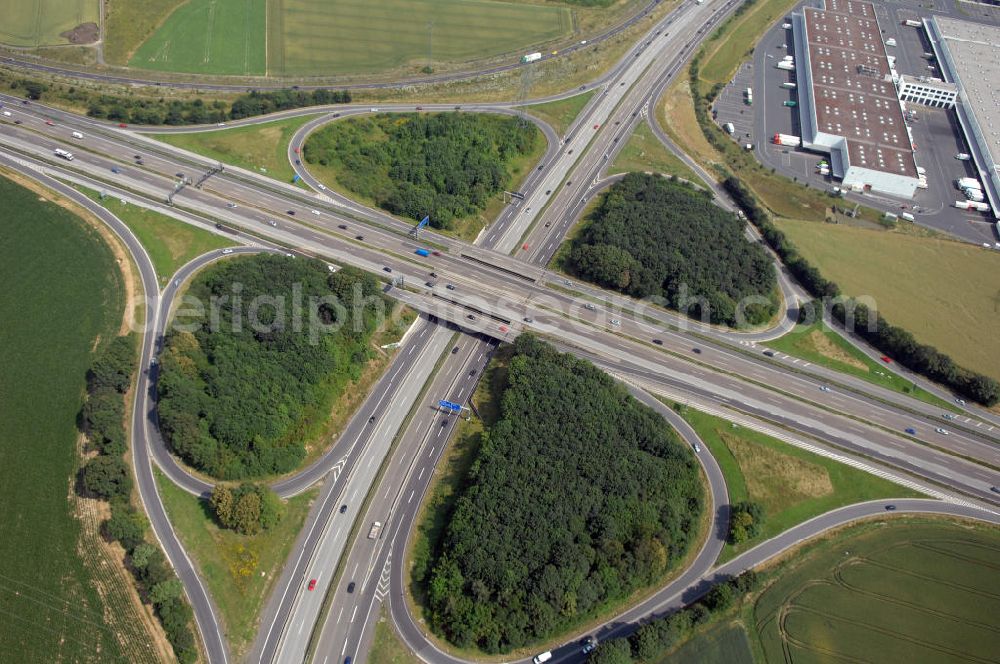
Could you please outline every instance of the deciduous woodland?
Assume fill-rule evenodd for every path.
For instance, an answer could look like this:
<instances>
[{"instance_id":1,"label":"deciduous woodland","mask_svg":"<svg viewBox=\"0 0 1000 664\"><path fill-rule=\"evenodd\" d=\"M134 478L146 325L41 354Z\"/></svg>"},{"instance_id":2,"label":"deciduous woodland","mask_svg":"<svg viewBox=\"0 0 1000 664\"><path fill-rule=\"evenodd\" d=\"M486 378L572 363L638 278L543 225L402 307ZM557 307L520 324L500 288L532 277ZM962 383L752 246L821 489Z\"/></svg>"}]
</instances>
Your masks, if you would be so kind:
<instances>
[{"instance_id":1,"label":"deciduous woodland","mask_svg":"<svg viewBox=\"0 0 1000 664\"><path fill-rule=\"evenodd\" d=\"M517 118L475 113L441 113L437 114L385 114L336 122L312 134L305 145L306 162L335 167L337 181L349 191L375 201L378 206L394 214L419 220L429 214L431 226L449 229L455 220L482 212L490 198L501 193L511 180L510 166L512 161L531 152L540 134L535 126Z\"/></svg>"},{"instance_id":2,"label":"deciduous woodland","mask_svg":"<svg viewBox=\"0 0 1000 664\"><path fill-rule=\"evenodd\" d=\"M559 352L529 334L516 339L499 419L486 435L446 531L429 577L428 598L432 627L457 646L474 646L491 653L506 652L572 628L605 607L662 578L691 548L704 502L696 459L660 415L633 399L624 388L589 362Z\"/></svg>"},{"instance_id":3,"label":"deciduous woodland","mask_svg":"<svg viewBox=\"0 0 1000 664\"><path fill-rule=\"evenodd\" d=\"M743 307L743 322L752 326L768 321L776 311L775 293L776 277L774 268L764 249L745 238L743 220L712 203L709 195L681 182L657 176L632 173L611 187L574 241L565 266L580 277L607 288L612 288L637 298L659 298L668 307L713 323L734 326L740 323L739 308Z\"/></svg>"},{"instance_id":4,"label":"deciduous woodland","mask_svg":"<svg viewBox=\"0 0 1000 664\"><path fill-rule=\"evenodd\" d=\"M333 401L351 380L357 379L370 356L369 339L388 307L374 277L346 268L333 274L319 261L263 254L229 261L206 270L194 280L187 293L205 306L205 315L179 318L166 337L158 383L160 427L173 450L196 469L222 479L239 479L292 471L305 458L307 438L327 416ZM211 314L213 297L216 302L216 322Z\"/></svg>"}]
</instances>

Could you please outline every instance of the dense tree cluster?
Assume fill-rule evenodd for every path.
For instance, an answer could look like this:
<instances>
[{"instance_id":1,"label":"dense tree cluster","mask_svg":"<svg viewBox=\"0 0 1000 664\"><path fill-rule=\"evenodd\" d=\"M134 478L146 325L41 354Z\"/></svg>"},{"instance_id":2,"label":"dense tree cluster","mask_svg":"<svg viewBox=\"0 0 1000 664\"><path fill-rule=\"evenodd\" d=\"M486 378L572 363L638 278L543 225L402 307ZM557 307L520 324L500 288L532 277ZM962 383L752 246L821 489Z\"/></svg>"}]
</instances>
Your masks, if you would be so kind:
<instances>
[{"instance_id":1,"label":"dense tree cluster","mask_svg":"<svg viewBox=\"0 0 1000 664\"><path fill-rule=\"evenodd\" d=\"M842 298L838 284L824 278L816 267L803 258L781 230L776 228L752 192L736 177L730 176L723 183L725 188L800 283L816 298L835 298L846 301L835 301L831 311L835 317L875 347L908 368L944 385L968 398L987 406L992 406L1000 402L1000 383L994 379L958 365L949 356L926 344L920 344L909 331L893 325L878 313L873 314L866 306L851 299Z\"/></svg>"},{"instance_id":2,"label":"dense tree cluster","mask_svg":"<svg viewBox=\"0 0 1000 664\"><path fill-rule=\"evenodd\" d=\"M107 537L119 541L129 556L129 567L143 596L152 604L179 661L184 664L197 661L197 648L191 627L192 611L183 595L183 588L159 547L146 541L147 520L128 503L133 483L130 468L123 458L126 448L124 412L124 396L131 385L136 363L134 338L123 335L112 340L95 359L87 373L88 395L80 415L80 427L100 454L85 464L81 479L83 488L88 492L111 501L111 517L102 526Z\"/></svg>"},{"instance_id":3,"label":"dense tree cluster","mask_svg":"<svg viewBox=\"0 0 1000 664\"><path fill-rule=\"evenodd\" d=\"M736 604L739 599L758 588L761 583L756 573L751 570L731 579L715 584L701 600L683 609L646 623L628 637L622 637L603 642L592 652L589 660L589 664L631 664L635 662L653 662L662 661L666 655L690 638L695 628L708 623Z\"/></svg>"},{"instance_id":4,"label":"dense tree cluster","mask_svg":"<svg viewBox=\"0 0 1000 664\"><path fill-rule=\"evenodd\" d=\"M294 470L305 456L304 432L316 421L326 418L331 403L350 381L358 378L370 355L369 340L387 306L375 277L347 268L332 274L319 261L264 254L230 261L214 266L194 279L187 294L204 304L205 314L179 321L166 336L158 384L158 411L161 429L174 451L199 470L223 479L240 479Z\"/></svg>"},{"instance_id":5,"label":"dense tree cluster","mask_svg":"<svg viewBox=\"0 0 1000 664\"><path fill-rule=\"evenodd\" d=\"M283 504L275 492L266 486L257 484L244 483L234 487L220 484L215 487L211 495L210 504L217 520L221 526L245 535L253 535L263 530L269 529L278 523L284 510Z\"/></svg>"},{"instance_id":6,"label":"dense tree cluster","mask_svg":"<svg viewBox=\"0 0 1000 664\"><path fill-rule=\"evenodd\" d=\"M728 543L735 545L751 539L759 534L764 518L764 511L761 505L755 502L747 501L741 501L731 506L729 522Z\"/></svg>"},{"instance_id":7,"label":"dense tree cluster","mask_svg":"<svg viewBox=\"0 0 1000 664\"><path fill-rule=\"evenodd\" d=\"M175 125L206 124L257 116L288 109L312 106L351 103L352 97L350 91L320 89L309 91L288 89L260 91L255 90L239 96L231 104L222 100L204 100L200 98L186 100L112 95L95 93L83 88L70 88L64 95L69 100L86 106L88 116L118 122L147 125ZM19 79L10 83L11 90L21 90L28 99L39 100L50 88L45 84L27 79Z\"/></svg>"},{"instance_id":8,"label":"dense tree cluster","mask_svg":"<svg viewBox=\"0 0 1000 664\"><path fill-rule=\"evenodd\" d=\"M432 626L460 647L476 646L488 652L509 651L583 621L606 602L622 599L638 588L656 581L688 551L702 507L703 493L694 456L658 414L634 400L625 389L588 362L557 351L530 335L522 335L516 340L498 422L488 431L445 533L427 585Z\"/></svg>"},{"instance_id":9,"label":"dense tree cluster","mask_svg":"<svg viewBox=\"0 0 1000 664\"><path fill-rule=\"evenodd\" d=\"M104 525L104 531L107 536L120 542L128 555L129 566L137 583L141 595L152 604L180 664L189 664L197 661L198 653L194 634L191 628L193 613L183 593L183 587L160 548L156 545L145 541L148 523L143 515L132 507L125 498L117 498L111 503L112 512L111 517Z\"/></svg>"},{"instance_id":10,"label":"dense tree cluster","mask_svg":"<svg viewBox=\"0 0 1000 664\"><path fill-rule=\"evenodd\" d=\"M668 306L698 318L732 326L740 322L738 308L743 305L743 322L756 325L765 322L777 311L774 295L776 280L774 268L764 249L744 238L744 221L713 204L709 196L684 183L658 176L633 173L611 187L574 243L566 266L580 277L639 298L658 297Z\"/></svg>"},{"instance_id":11,"label":"dense tree cluster","mask_svg":"<svg viewBox=\"0 0 1000 664\"><path fill-rule=\"evenodd\" d=\"M337 180L353 192L374 200L377 205L395 214L419 220L428 215L434 228L450 228L454 219L481 213L490 198L502 192L512 178L508 168L513 159L531 152L539 136L534 125L513 118L475 113L443 113L439 114L387 115L351 119L335 123L312 134L306 144L304 152L307 162L338 166Z\"/></svg>"}]
</instances>

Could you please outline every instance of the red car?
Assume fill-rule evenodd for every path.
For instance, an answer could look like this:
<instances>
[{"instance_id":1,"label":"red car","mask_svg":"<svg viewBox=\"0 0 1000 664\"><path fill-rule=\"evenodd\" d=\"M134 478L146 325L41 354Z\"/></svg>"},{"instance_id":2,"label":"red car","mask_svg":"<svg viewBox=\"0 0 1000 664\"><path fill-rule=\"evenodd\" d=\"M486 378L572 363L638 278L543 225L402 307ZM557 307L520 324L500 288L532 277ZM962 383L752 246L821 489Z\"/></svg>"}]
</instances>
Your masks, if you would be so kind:
<instances>
[{"instance_id":1,"label":"red car","mask_svg":"<svg viewBox=\"0 0 1000 664\"><path fill-rule=\"evenodd\" d=\"M51 126L55 126L54 122L50 120L46 120L46 125Z\"/></svg>"},{"instance_id":2,"label":"red car","mask_svg":"<svg viewBox=\"0 0 1000 664\"><path fill-rule=\"evenodd\" d=\"M440 251L433 251L432 254L434 256L440 256L442 255Z\"/></svg>"},{"instance_id":3,"label":"red car","mask_svg":"<svg viewBox=\"0 0 1000 664\"><path fill-rule=\"evenodd\" d=\"M600 125L599 124L595 124L593 128L596 130L599 129Z\"/></svg>"},{"instance_id":4,"label":"red car","mask_svg":"<svg viewBox=\"0 0 1000 664\"><path fill-rule=\"evenodd\" d=\"M316 587L317 581L316 579L311 579L308 584L308 589L309 591L313 591Z\"/></svg>"},{"instance_id":5,"label":"red car","mask_svg":"<svg viewBox=\"0 0 1000 664\"><path fill-rule=\"evenodd\" d=\"M295 147L294 149L294 153L299 154L299 150L300 151L298 147Z\"/></svg>"},{"instance_id":6,"label":"red car","mask_svg":"<svg viewBox=\"0 0 1000 664\"><path fill-rule=\"evenodd\" d=\"M887 364L891 364L892 360L887 356L883 355L880 359L885 363Z\"/></svg>"},{"instance_id":7,"label":"red car","mask_svg":"<svg viewBox=\"0 0 1000 664\"><path fill-rule=\"evenodd\" d=\"M125 123L120 123L119 122L118 127L122 128L126 128L127 126L127 124Z\"/></svg>"}]
</instances>

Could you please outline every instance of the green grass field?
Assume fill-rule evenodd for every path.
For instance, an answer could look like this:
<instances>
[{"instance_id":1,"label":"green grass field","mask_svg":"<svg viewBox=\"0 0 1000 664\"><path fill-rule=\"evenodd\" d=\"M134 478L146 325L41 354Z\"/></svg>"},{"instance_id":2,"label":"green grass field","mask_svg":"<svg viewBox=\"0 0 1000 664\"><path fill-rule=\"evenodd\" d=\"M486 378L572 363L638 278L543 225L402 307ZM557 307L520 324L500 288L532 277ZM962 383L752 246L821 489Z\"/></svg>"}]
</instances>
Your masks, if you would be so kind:
<instances>
[{"instance_id":1,"label":"green grass field","mask_svg":"<svg viewBox=\"0 0 1000 664\"><path fill-rule=\"evenodd\" d=\"M702 181L690 168L660 142L653 133L647 122L643 121L638 125L609 169L607 173L638 172L651 172L675 175L702 186Z\"/></svg>"},{"instance_id":2,"label":"green grass field","mask_svg":"<svg viewBox=\"0 0 1000 664\"><path fill-rule=\"evenodd\" d=\"M487 0L340 0L333 2L322 0L282 0L272 3L268 21L268 74L280 76L363 73L431 62L472 60L516 51L566 35L572 30L572 14L568 7Z\"/></svg>"},{"instance_id":3,"label":"green grass field","mask_svg":"<svg viewBox=\"0 0 1000 664\"><path fill-rule=\"evenodd\" d=\"M368 660L373 664L421 664L422 660L407 648L397 635L392 626L387 616L387 612L383 609L375 626L374 637Z\"/></svg>"},{"instance_id":4,"label":"green grass field","mask_svg":"<svg viewBox=\"0 0 1000 664\"><path fill-rule=\"evenodd\" d=\"M80 524L71 514L69 498L78 464L76 419L83 400L86 374L97 339L107 341L117 333L123 311L124 285L112 252L96 232L68 211L0 177L0 196L5 208L0 233L0 279L4 285L0 308L0 466L3 470L0 497L0 660L31 662L117 662L126 660L104 616L107 607L95 591L93 575L78 556Z\"/></svg>"},{"instance_id":5,"label":"green grass field","mask_svg":"<svg viewBox=\"0 0 1000 664\"><path fill-rule=\"evenodd\" d=\"M798 324L789 332L778 339L767 342L766 346L795 357L848 374L862 378L870 382L939 406L949 410L953 408L952 404L930 393L891 371L887 365L872 360L825 324L820 323L808 326Z\"/></svg>"},{"instance_id":6,"label":"green grass field","mask_svg":"<svg viewBox=\"0 0 1000 664\"><path fill-rule=\"evenodd\" d=\"M550 124L560 135L564 134L583 108L595 94L595 89L565 99L528 106L524 108L528 113L537 117Z\"/></svg>"},{"instance_id":7,"label":"green grass field","mask_svg":"<svg viewBox=\"0 0 1000 664\"><path fill-rule=\"evenodd\" d=\"M1000 640L996 619L1000 606L1000 531L943 522L909 522L891 518L879 527L868 528L850 537L836 537L789 564L755 604L755 630L767 662L893 661L914 664L996 661Z\"/></svg>"},{"instance_id":8,"label":"green grass field","mask_svg":"<svg viewBox=\"0 0 1000 664\"><path fill-rule=\"evenodd\" d=\"M173 11L166 20L135 52L128 62L130 66L146 69L192 73L240 75L262 75L266 73L266 0L192 0Z\"/></svg>"},{"instance_id":9,"label":"green grass field","mask_svg":"<svg viewBox=\"0 0 1000 664\"><path fill-rule=\"evenodd\" d=\"M755 664L748 636L742 625L737 622L714 626L704 633L697 635L672 653L656 664L682 664L692 662L699 664Z\"/></svg>"},{"instance_id":10,"label":"green grass field","mask_svg":"<svg viewBox=\"0 0 1000 664\"><path fill-rule=\"evenodd\" d=\"M234 243L224 238L153 211L134 205L123 204L119 199L108 197L102 200L94 190L84 189L83 193L98 202L124 222L134 233L148 253L156 271L160 285L164 285L180 267L194 258L211 250L234 246Z\"/></svg>"},{"instance_id":11,"label":"green grass field","mask_svg":"<svg viewBox=\"0 0 1000 664\"><path fill-rule=\"evenodd\" d=\"M995 334L1000 324L1000 284L996 276L1000 267L1000 253L949 240L914 236L902 233L809 222L781 220L776 222L802 254L828 278L836 282L844 293L854 296L871 296L882 314L894 324L911 331L920 342L933 345L966 367L1000 378L1000 335Z\"/></svg>"},{"instance_id":12,"label":"green grass field","mask_svg":"<svg viewBox=\"0 0 1000 664\"><path fill-rule=\"evenodd\" d=\"M920 494L888 481L793 446L766 435L737 426L722 419L686 407L682 414L700 436L718 462L726 480L730 501L752 500L762 504L766 515L761 534L737 546L726 544L719 561L725 561L761 542L813 517L839 507L871 499L912 497Z\"/></svg>"},{"instance_id":13,"label":"green grass field","mask_svg":"<svg viewBox=\"0 0 1000 664\"><path fill-rule=\"evenodd\" d=\"M13 46L41 46L72 43L61 34L85 23L99 23L99 0L0 0L0 43Z\"/></svg>"},{"instance_id":14,"label":"green grass field","mask_svg":"<svg viewBox=\"0 0 1000 664\"><path fill-rule=\"evenodd\" d=\"M219 611L234 657L240 657L255 638L258 618L269 589L279 574L318 490L313 489L288 500L285 513L277 526L256 536L243 536L216 526L206 503L179 488L156 470L157 486L171 521L188 553L197 566Z\"/></svg>"},{"instance_id":15,"label":"green grass field","mask_svg":"<svg viewBox=\"0 0 1000 664\"><path fill-rule=\"evenodd\" d=\"M105 7L105 31L104 54L106 62L110 64L124 66L135 51L179 5L183 4L186 0L130 0L126 2L107 3Z\"/></svg>"},{"instance_id":16,"label":"green grass field","mask_svg":"<svg viewBox=\"0 0 1000 664\"><path fill-rule=\"evenodd\" d=\"M302 116L256 125L190 133L153 135L154 138L225 163L248 169L288 183L293 179L294 171L287 157L288 144L296 130L317 116Z\"/></svg>"}]
</instances>

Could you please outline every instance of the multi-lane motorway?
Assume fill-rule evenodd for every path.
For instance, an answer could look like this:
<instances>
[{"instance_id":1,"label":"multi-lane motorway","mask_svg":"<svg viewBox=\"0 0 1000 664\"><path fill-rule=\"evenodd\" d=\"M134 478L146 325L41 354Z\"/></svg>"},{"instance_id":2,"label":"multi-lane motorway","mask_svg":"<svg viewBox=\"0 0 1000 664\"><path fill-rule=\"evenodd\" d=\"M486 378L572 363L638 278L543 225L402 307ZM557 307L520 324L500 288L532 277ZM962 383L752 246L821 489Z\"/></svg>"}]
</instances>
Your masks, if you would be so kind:
<instances>
[{"instance_id":1,"label":"multi-lane motorway","mask_svg":"<svg viewBox=\"0 0 1000 664\"><path fill-rule=\"evenodd\" d=\"M551 338L633 383L670 397L780 430L794 444L813 445L952 501L908 503L900 509L940 511L995 520L997 514L974 506L995 506L1000 422L991 414L975 408L953 420L939 407L815 366L789 366L741 343L766 340L782 332L782 327L745 334L690 322L666 311L569 280L553 280L545 265L646 105L676 73L694 46L736 3L717 0L700 5L684 3L651 30L601 82L601 88L563 138L541 123L549 145L545 158L522 186L524 200L507 208L474 246L431 232L413 241L405 223L327 192L295 160L305 134L333 117L324 116L306 125L289 146L289 158L314 193L230 167L195 186L213 162L105 124L35 104L23 105L0 95L22 124L0 123L0 147L6 163L79 200L80 195L38 172L42 171L155 208L176 188L172 215L265 246L285 248L406 280L389 294L424 313L387 372L327 455L305 470L274 485L282 495L293 495L325 477L321 494L266 607L253 661L302 661L313 633L316 661L363 660L379 604L389 598L391 615L406 642L427 661L458 661L434 648L414 623L401 596L406 543L423 494L455 420L430 407L439 398L465 403L496 341L528 329ZM139 489L155 527L191 598L210 662L226 662L225 640L206 592L171 530L152 483L151 458L178 484L197 494L210 488L177 465L155 432L153 360L177 285L172 279L161 297L140 245L126 239L139 264L153 322L143 346L144 375L132 428ZM712 459L702 455L716 507L714 529L694 564L665 589L615 620L624 627L604 628L597 634L605 639L652 611L669 607L729 568L712 570L725 520L725 491ZM867 505L823 517L798 528L796 538L809 536L851 518L880 513L881 505ZM750 567L786 548L790 540L768 542L738 561ZM430 320L455 321L479 336L462 335L450 353L452 331ZM637 395L668 416L690 442L693 433L658 403L639 391ZM76 158L68 163L51 156L55 146L74 151ZM214 254L185 267L174 279L181 282ZM440 249L441 255L422 259L413 250L423 245ZM422 399L418 396L439 357L444 359ZM793 312L795 289L786 278L782 289ZM559 661L577 656L575 647L557 651ZM373 521L384 524L377 538L366 537ZM336 111L343 116L372 110L347 106ZM473 105L461 110L497 110L489 105ZM414 110L413 106L390 106L380 110ZM71 130L85 133L83 141L70 138ZM329 611L321 611L329 590Z\"/></svg>"}]
</instances>

